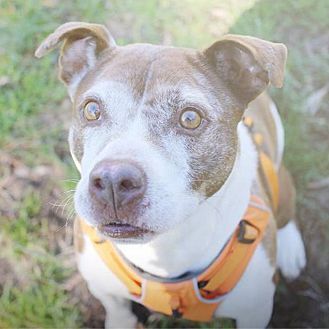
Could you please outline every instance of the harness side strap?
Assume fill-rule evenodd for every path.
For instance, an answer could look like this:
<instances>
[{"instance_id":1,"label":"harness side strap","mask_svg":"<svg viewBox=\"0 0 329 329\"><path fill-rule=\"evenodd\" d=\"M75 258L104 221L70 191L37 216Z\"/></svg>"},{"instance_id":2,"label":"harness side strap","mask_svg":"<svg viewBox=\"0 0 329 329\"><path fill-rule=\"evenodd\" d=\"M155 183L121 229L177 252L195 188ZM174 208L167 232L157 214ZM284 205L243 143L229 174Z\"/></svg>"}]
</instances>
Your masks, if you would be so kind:
<instances>
[{"instance_id":1,"label":"harness side strap","mask_svg":"<svg viewBox=\"0 0 329 329\"><path fill-rule=\"evenodd\" d=\"M261 169L263 174L266 187L270 196L271 201L274 211L277 211L278 207L279 197L279 183L278 176L272 162L268 156L262 151L260 151L259 156Z\"/></svg>"},{"instance_id":2,"label":"harness side strap","mask_svg":"<svg viewBox=\"0 0 329 329\"><path fill-rule=\"evenodd\" d=\"M278 175L274 167L273 162L268 155L264 152L262 148L263 140L263 135L255 131L254 123L251 117L248 116L243 118L243 123L248 129L251 135L259 154L260 169L263 180L272 205L273 210L277 211L278 207L279 197L279 182Z\"/></svg>"},{"instance_id":3,"label":"harness side strap","mask_svg":"<svg viewBox=\"0 0 329 329\"><path fill-rule=\"evenodd\" d=\"M213 263L211 267L198 278L198 282L205 282L200 289L201 295L205 298L211 299L227 293L233 289L243 274L255 250L262 239L267 226L270 214L264 203L257 205L257 204L252 197L252 203L250 203L242 221L244 225L237 228L228 244L224 249L222 255ZM244 228L244 233L248 238L241 239L241 228Z\"/></svg>"}]
</instances>

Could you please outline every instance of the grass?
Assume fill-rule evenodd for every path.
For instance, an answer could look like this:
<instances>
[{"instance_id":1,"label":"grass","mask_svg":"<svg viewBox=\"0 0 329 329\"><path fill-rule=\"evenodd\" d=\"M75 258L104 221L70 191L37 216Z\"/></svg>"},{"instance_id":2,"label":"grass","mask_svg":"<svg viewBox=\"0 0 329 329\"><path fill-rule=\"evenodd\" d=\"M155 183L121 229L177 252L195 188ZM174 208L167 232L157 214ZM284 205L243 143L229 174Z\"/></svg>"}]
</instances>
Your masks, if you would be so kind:
<instances>
[{"instance_id":1,"label":"grass","mask_svg":"<svg viewBox=\"0 0 329 329\"><path fill-rule=\"evenodd\" d=\"M305 104L308 96L318 87L324 86L327 82L327 72L329 72L329 54L325 50L326 46L322 44L316 49L310 52L309 56L303 56L309 43L315 38L321 36L322 32L329 26L324 14L329 8L329 3L324 0L317 1L301 0L297 2L277 1L270 4L266 1L260 2L257 6L241 19L237 21L231 31L235 33L242 33L285 43L288 47L289 53L284 89L279 91L272 91L284 120L286 139L286 147L285 160L288 166L293 172L299 187L304 189L307 182L328 174L329 170L329 163L327 155L329 150L328 145L314 143L314 137L309 131L313 125L319 125L319 117L310 117L305 111Z\"/></svg>"},{"instance_id":2,"label":"grass","mask_svg":"<svg viewBox=\"0 0 329 329\"><path fill-rule=\"evenodd\" d=\"M0 302L0 328L39 327L50 327L65 328L78 326L81 322L76 304L70 303L62 283L72 273L72 269L65 268L59 257L47 249L47 240L39 237L47 234L48 228L46 219L36 218L41 210L40 197L35 191L30 191L22 202L16 219L12 221L7 221L1 218L3 223L0 241L2 248L2 257L7 259L10 266L10 279L2 286Z\"/></svg>"},{"instance_id":3,"label":"grass","mask_svg":"<svg viewBox=\"0 0 329 329\"><path fill-rule=\"evenodd\" d=\"M287 44L290 51L284 90L271 90L284 120L286 135L286 147L285 160L296 181L302 222L307 220L303 212L319 218L324 244L328 242L329 227L327 213L308 197L306 189L310 181L319 180L329 174L329 145L322 140L328 137L328 116L323 105L315 115L307 114L305 107L308 97L326 84L329 70L329 55L326 47L328 39L321 41L328 28L329 1L325 0L274 1L236 0L205 0L201 1L187 0L177 1L153 0L137 1L131 0L59 2L55 0L43 0L11 1L1 0L0 5L0 82L3 77L7 82L0 86L0 149L21 162L30 170L41 165L47 166L54 171L54 178L39 184L28 182L17 198L13 198L13 214L9 215L0 207L0 246L2 251L0 262L8 267L8 271L0 270L0 328L27 327L78 327L90 323L85 318L77 300L64 286L73 273L74 267L63 264L63 246L59 246L57 231L65 222L65 218L57 218L46 206L50 200L56 199L56 191L74 188L71 182L58 183L59 179L70 177L77 178L66 144L66 133L70 118L69 106L64 88L57 80L56 71L57 54L53 53L38 62L33 56L34 50L42 39L60 24L70 20L82 20L108 24L119 44L134 42L150 42L192 47L205 47L222 34L228 32L252 35ZM164 319L156 325L163 328L171 326L172 322ZM328 250L324 248L317 253L320 260L324 260ZM212 326L232 327L231 322L223 321ZM0 173L11 172L2 166ZM320 266L315 261L313 273ZM324 327L329 323L321 322ZM15 189L15 183L10 188Z\"/></svg>"}]
</instances>

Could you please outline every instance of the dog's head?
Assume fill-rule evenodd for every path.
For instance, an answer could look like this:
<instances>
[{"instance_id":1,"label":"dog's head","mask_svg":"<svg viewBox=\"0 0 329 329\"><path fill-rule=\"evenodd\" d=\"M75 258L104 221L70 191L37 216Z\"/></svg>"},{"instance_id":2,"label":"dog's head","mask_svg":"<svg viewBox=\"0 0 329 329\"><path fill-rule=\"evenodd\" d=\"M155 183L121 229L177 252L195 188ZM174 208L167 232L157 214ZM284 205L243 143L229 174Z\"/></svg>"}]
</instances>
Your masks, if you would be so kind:
<instances>
[{"instance_id":1,"label":"dog's head","mask_svg":"<svg viewBox=\"0 0 329 329\"><path fill-rule=\"evenodd\" d=\"M72 155L81 175L75 196L76 211L80 216L107 236L125 241L144 241L173 228L192 214L200 203L220 189L231 172L237 152L237 126L248 103L264 91L270 82L279 88L282 84L286 56L286 49L284 45L244 36L227 35L205 50L198 50L141 44L117 46L106 28L102 25L73 22L62 25L42 43L36 52L36 56L40 57L63 41L59 62L60 77L66 85L73 104L73 118L69 136L69 142Z\"/></svg>"}]
</instances>

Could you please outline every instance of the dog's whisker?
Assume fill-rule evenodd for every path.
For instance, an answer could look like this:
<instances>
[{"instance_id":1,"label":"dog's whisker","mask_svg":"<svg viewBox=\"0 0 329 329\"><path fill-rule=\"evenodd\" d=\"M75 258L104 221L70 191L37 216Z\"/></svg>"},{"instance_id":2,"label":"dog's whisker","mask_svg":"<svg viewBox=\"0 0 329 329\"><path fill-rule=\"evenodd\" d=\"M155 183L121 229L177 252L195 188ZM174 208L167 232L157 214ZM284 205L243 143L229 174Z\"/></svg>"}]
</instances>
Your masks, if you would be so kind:
<instances>
[{"instance_id":1,"label":"dog's whisker","mask_svg":"<svg viewBox=\"0 0 329 329\"><path fill-rule=\"evenodd\" d=\"M61 231L63 228L64 226L65 228L65 224L63 225L58 228L57 228L55 232L57 233Z\"/></svg>"},{"instance_id":2,"label":"dog's whisker","mask_svg":"<svg viewBox=\"0 0 329 329\"><path fill-rule=\"evenodd\" d=\"M76 191L76 189L72 189L70 190L64 191L64 194L74 194Z\"/></svg>"},{"instance_id":3,"label":"dog's whisker","mask_svg":"<svg viewBox=\"0 0 329 329\"><path fill-rule=\"evenodd\" d=\"M57 232L64 228L67 228L69 226L69 222L71 222L74 217L75 213L75 210L72 202L69 202L72 200L69 200L65 205L65 207L71 206L65 219L65 224L58 228Z\"/></svg>"},{"instance_id":4,"label":"dog's whisker","mask_svg":"<svg viewBox=\"0 0 329 329\"><path fill-rule=\"evenodd\" d=\"M76 183L79 182L79 179L75 179L73 178L71 179L65 179L60 181L63 182L72 182Z\"/></svg>"},{"instance_id":5,"label":"dog's whisker","mask_svg":"<svg viewBox=\"0 0 329 329\"><path fill-rule=\"evenodd\" d=\"M67 223L73 220L75 216L75 212L73 209L68 216L67 219Z\"/></svg>"},{"instance_id":6,"label":"dog's whisker","mask_svg":"<svg viewBox=\"0 0 329 329\"><path fill-rule=\"evenodd\" d=\"M62 209L62 217L64 214L64 212L67 206L69 206L71 203L71 207L73 205L72 200L73 202L73 196L70 195L66 202L65 203Z\"/></svg>"},{"instance_id":7,"label":"dog's whisker","mask_svg":"<svg viewBox=\"0 0 329 329\"><path fill-rule=\"evenodd\" d=\"M61 231L61 230L65 228L66 230L67 226L67 222L66 220L65 224L64 224L57 229L56 232L57 233Z\"/></svg>"},{"instance_id":8,"label":"dog's whisker","mask_svg":"<svg viewBox=\"0 0 329 329\"><path fill-rule=\"evenodd\" d=\"M65 198L63 198L63 200L56 203L50 202L48 203L54 207L59 208L60 208L64 206L67 200L71 198L71 196L65 196Z\"/></svg>"},{"instance_id":9,"label":"dog's whisker","mask_svg":"<svg viewBox=\"0 0 329 329\"><path fill-rule=\"evenodd\" d=\"M55 208L58 208L63 206L63 204L62 203L58 203L48 202L48 204Z\"/></svg>"},{"instance_id":10,"label":"dog's whisker","mask_svg":"<svg viewBox=\"0 0 329 329\"><path fill-rule=\"evenodd\" d=\"M61 209L60 215L63 216L65 212L68 208L71 209L70 212L74 207L74 194L75 190L69 190L64 192L63 191L64 197L59 201L54 203L50 202L49 203L55 210L56 213L58 213L58 209Z\"/></svg>"},{"instance_id":11,"label":"dog's whisker","mask_svg":"<svg viewBox=\"0 0 329 329\"><path fill-rule=\"evenodd\" d=\"M76 212L75 213L75 209L72 203L71 208L68 212L67 219L70 220L73 218Z\"/></svg>"},{"instance_id":12,"label":"dog's whisker","mask_svg":"<svg viewBox=\"0 0 329 329\"><path fill-rule=\"evenodd\" d=\"M56 207L61 208L65 206L66 202L72 198L74 197L72 195L69 195L65 196L62 200L57 203L52 204Z\"/></svg>"}]
</instances>

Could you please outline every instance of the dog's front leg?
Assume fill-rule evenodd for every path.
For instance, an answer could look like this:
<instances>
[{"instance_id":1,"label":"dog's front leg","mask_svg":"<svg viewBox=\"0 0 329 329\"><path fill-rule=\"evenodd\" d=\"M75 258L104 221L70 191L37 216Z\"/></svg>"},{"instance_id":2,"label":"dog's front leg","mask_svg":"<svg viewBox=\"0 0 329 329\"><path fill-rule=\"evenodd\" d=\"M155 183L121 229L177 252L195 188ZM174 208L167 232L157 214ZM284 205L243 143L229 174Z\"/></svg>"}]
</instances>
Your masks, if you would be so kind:
<instances>
[{"instance_id":1,"label":"dog's front leg","mask_svg":"<svg viewBox=\"0 0 329 329\"><path fill-rule=\"evenodd\" d=\"M106 311L106 315L105 326L106 329L113 328L136 328L138 321L136 317L132 312L131 307L131 301L120 297L112 296L104 296L101 298L99 298L104 307Z\"/></svg>"}]
</instances>

